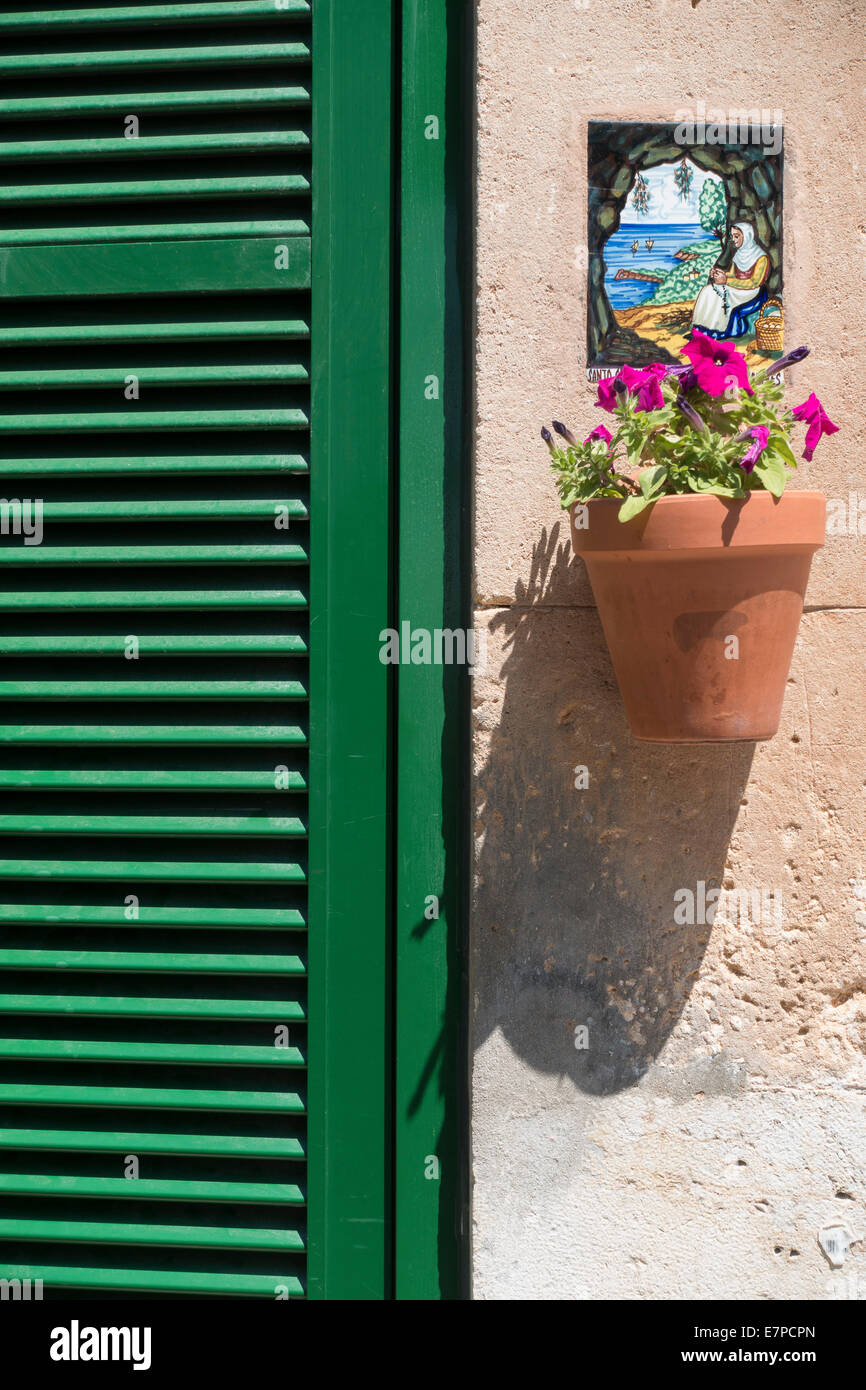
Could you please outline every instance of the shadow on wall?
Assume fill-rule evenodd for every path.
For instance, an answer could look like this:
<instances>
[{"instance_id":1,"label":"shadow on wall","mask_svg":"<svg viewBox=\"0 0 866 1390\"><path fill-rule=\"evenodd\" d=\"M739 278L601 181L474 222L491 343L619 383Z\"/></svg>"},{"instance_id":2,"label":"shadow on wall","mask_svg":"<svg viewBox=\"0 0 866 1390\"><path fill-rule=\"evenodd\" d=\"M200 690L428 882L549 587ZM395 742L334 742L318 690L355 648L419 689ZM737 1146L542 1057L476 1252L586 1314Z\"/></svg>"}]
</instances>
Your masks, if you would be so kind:
<instances>
[{"instance_id":1,"label":"shadow on wall","mask_svg":"<svg viewBox=\"0 0 866 1390\"><path fill-rule=\"evenodd\" d=\"M679 1017L700 967L711 929L702 919L699 883L721 887L731 834L749 774L755 744L674 746L638 743L629 732L596 609L564 606L568 568L576 562L557 525L536 545L528 585L518 584L515 607L496 613L489 625L490 669L502 648L502 708L478 782L480 836L473 941L476 1047L498 1026L518 1055L537 1070L569 1077L588 1094L610 1094L636 1083L651 1066ZM683 888L695 894L695 921L677 924L673 914L689 912ZM589 775L586 789L576 788L582 766Z\"/></svg>"}]
</instances>

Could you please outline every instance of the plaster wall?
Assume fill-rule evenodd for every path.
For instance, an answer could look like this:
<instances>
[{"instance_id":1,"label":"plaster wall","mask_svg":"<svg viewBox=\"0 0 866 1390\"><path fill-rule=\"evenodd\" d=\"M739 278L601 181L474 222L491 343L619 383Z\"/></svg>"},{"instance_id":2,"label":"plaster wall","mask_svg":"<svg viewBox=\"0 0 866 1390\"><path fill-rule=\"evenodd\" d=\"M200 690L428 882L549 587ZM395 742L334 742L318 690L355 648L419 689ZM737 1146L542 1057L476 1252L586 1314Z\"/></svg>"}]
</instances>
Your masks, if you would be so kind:
<instances>
[{"instance_id":1,"label":"plaster wall","mask_svg":"<svg viewBox=\"0 0 866 1390\"><path fill-rule=\"evenodd\" d=\"M843 430L823 443L792 484L866 502L863 286L866 267L861 106L866 75L866 0L778 0L769 8L732 0L478 0L477 402L475 586L477 625L489 631L487 672L474 678L476 880L473 917L473 1145L474 1297L484 1299L866 1298L866 565L866 534L833 535L816 558L779 735L770 744L680 748L637 744L629 733L583 567L574 559L538 432L541 422L563 418L582 437L599 419L585 375L586 126L589 119L671 120L681 108L761 108L780 114L785 130L784 291L787 347L807 341L813 354L788 388L799 399L814 389ZM714 926L674 923L674 892L702 881L726 889ZM775 893L786 920L745 921L730 893L741 888ZM836 1271L820 1249L818 1231L837 1224L858 1238ZM589 788L574 788L575 766L588 767ZM578 1027L588 1028L588 1047L576 1048Z\"/></svg>"}]
</instances>

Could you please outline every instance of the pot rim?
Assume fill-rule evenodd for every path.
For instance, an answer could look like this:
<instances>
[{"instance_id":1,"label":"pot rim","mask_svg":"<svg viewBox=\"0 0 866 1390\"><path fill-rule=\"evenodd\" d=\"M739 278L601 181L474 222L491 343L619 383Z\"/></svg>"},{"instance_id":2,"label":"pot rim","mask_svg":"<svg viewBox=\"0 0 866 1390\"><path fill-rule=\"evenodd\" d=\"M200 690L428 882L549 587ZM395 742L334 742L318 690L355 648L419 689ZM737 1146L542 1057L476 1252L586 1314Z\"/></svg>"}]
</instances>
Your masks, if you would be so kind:
<instances>
[{"instance_id":1,"label":"pot rim","mask_svg":"<svg viewBox=\"0 0 866 1390\"><path fill-rule=\"evenodd\" d=\"M737 500L709 494L683 494L663 496L637 516L622 524L618 518L621 499L599 498L573 504L569 511L573 549L578 553L646 551L674 551L756 549L770 551L782 548L810 553L824 544L827 499L822 491L788 490L779 499L762 489ZM575 526L575 512L581 505L587 507L589 526Z\"/></svg>"}]
</instances>

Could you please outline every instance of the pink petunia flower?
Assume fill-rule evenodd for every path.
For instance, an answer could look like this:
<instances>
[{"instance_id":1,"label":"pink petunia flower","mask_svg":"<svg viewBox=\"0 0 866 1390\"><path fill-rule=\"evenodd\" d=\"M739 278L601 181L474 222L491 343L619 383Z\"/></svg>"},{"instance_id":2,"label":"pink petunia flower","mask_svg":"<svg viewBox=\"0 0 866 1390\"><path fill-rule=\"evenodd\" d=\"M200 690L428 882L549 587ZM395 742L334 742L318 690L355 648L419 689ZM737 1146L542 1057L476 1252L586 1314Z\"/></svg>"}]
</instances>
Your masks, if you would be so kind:
<instances>
[{"instance_id":1,"label":"pink petunia flower","mask_svg":"<svg viewBox=\"0 0 866 1390\"><path fill-rule=\"evenodd\" d=\"M740 466L748 473L752 472L758 459L767 447L769 436L769 428L762 426L755 426L743 432L742 439L752 438L753 442L740 461Z\"/></svg>"},{"instance_id":2,"label":"pink petunia flower","mask_svg":"<svg viewBox=\"0 0 866 1390\"><path fill-rule=\"evenodd\" d=\"M792 413L794 418L806 421L808 425L804 451L802 457L808 461L812 460L814 450L822 436L837 432L839 427L830 420L814 391L805 402L795 408Z\"/></svg>"},{"instance_id":3,"label":"pink petunia flower","mask_svg":"<svg viewBox=\"0 0 866 1390\"><path fill-rule=\"evenodd\" d=\"M649 377L661 380L672 371L677 370L660 363L653 363L644 368L634 368L627 366L622 368L620 374L631 390L643 379Z\"/></svg>"},{"instance_id":4,"label":"pink petunia flower","mask_svg":"<svg viewBox=\"0 0 866 1390\"><path fill-rule=\"evenodd\" d=\"M632 394L637 394L638 401L637 410L646 412L662 408L665 404L659 383L667 373L667 368L662 364L651 364L647 369L636 369L626 366L621 369L620 376Z\"/></svg>"},{"instance_id":5,"label":"pink petunia flower","mask_svg":"<svg viewBox=\"0 0 866 1390\"><path fill-rule=\"evenodd\" d=\"M613 437L610 431L603 425L599 425L593 429L583 442L586 444L598 439L602 440L609 444Z\"/></svg>"},{"instance_id":6,"label":"pink petunia flower","mask_svg":"<svg viewBox=\"0 0 866 1390\"><path fill-rule=\"evenodd\" d=\"M691 338L680 351L691 361L699 385L709 396L721 397L731 385L739 386L751 395L753 391L749 382L748 369L745 357L735 349L732 343L714 340L699 330L694 330Z\"/></svg>"},{"instance_id":7,"label":"pink petunia flower","mask_svg":"<svg viewBox=\"0 0 866 1390\"><path fill-rule=\"evenodd\" d=\"M659 382L673 370L664 364L654 363L643 369L636 369L626 365L619 369L614 378L604 378L598 382L598 398L595 404L608 412L613 412L618 404L617 385L626 387L630 394L637 396L637 411L650 411L661 408L665 405Z\"/></svg>"},{"instance_id":8,"label":"pink petunia flower","mask_svg":"<svg viewBox=\"0 0 866 1390\"><path fill-rule=\"evenodd\" d=\"M659 384L659 380L655 377L650 377L638 388L638 410L648 412L665 407L665 401Z\"/></svg>"},{"instance_id":9,"label":"pink petunia flower","mask_svg":"<svg viewBox=\"0 0 866 1390\"><path fill-rule=\"evenodd\" d=\"M610 413L614 412L618 402L614 384L621 378L617 377L600 378L597 389L597 399L595 405Z\"/></svg>"}]
</instances>

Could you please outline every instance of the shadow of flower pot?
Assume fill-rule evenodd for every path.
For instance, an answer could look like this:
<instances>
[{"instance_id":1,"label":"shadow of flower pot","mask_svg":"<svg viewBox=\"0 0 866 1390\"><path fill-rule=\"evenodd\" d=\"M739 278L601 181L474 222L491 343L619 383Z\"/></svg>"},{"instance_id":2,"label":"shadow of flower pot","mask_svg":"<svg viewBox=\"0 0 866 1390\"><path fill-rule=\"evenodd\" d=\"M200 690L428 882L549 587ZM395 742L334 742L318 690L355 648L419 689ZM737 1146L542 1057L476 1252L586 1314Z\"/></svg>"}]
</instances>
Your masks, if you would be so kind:
<instances>
[{"instance_id":1,"label":"shadow of flower pot","mask_svg":"<svg viewBox=\"0 0 866 1390\"><path fill-rule=\"evenodd\" d=\"M687 1001L713 928L700 919L700 886L721 886L731 836L754 754L754 743L673 746L638 743L628 729L597 613L563 603L572 556L556 525L535 547L529 581L518 585L514 604L489 616L488 676L475 679L476 723L488 738L477 782L477 879L472 932L475 1048L498 1028L516 1054L539 1072L566 1077L587 1094L610 1094L637 1083L661 1052ZM696 896L695 921L678 923L674 913L685 889Z\"/></svg>"}]
</instances>

